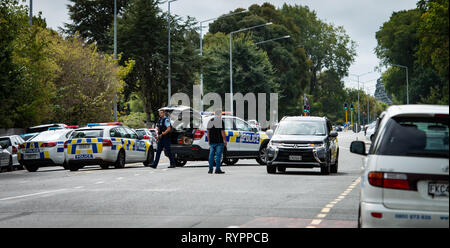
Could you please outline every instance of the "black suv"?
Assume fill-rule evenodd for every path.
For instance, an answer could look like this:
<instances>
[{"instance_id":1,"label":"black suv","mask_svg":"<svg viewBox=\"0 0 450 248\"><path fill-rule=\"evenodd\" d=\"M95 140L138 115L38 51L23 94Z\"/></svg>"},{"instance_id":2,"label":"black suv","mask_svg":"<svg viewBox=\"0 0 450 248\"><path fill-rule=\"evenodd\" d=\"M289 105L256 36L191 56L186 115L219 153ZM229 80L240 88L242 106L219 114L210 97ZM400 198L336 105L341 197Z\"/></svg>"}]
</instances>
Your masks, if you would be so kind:
<instances>
[{"instance_id":1,"label":"black suv","mask_svg":"<svg viewBox=\"0 0 450 248\"><path fill-rule=\"evenodd\" d=\"M327 175L330 173L337 173L338 167L338 160L339 152L337 140L338 133L332 130L331 122L325 117L284 117L277 126L267 148L267 172L271 174L276 172L277 168L279 172L285 172L286 168L312 168L319 167L322 175Z\"/></svg>"}]
</instances>

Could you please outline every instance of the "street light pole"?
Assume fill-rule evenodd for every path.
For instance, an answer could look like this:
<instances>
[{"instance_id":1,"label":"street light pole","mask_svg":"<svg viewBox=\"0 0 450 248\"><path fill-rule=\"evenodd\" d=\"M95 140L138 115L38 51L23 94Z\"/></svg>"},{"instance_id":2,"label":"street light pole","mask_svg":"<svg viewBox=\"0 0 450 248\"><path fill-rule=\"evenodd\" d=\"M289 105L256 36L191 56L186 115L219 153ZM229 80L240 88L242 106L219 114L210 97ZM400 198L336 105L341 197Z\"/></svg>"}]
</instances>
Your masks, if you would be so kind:
<instances>
[{"instance_id":1,"label":"street light pole","mask_svg":"<svg viewBox=\"0 0 450 248\"><path fill-rule=\"evenodd\" d=\"M360 80L359 79L360 77L368 74L373 73L373 71L369 71L371 72L367 72L362 74L357 75L355 74L351 74L349 75L356 76L358 79L358 107L358 125L360 125L360 92L359 94L360 89L359 84ZM356 130L358 130L357 128Z\"/></svg>"},{"instance_id":2,"label":"street light pole","mask_svg":"<svg viewBox=\"0 0 450 248\"><path fill-rule=\"evenodd\" d=\"M114 60L117 60L117 0L114 0ZM117 91L114 95L113 103L114 113L114 121L117 122Z\"/></svg>"},{"instance_id":3,"label":"street light pole","mask_svg":"<svg viewBox=\"0 0 450 248\"><path fill-rule=\"evenodd\" d=\"M219 18L220 18L237 15L238 14L246 13L249 11L247 10L239 12L220 16L218 17L209 19L199 22L200 34L200 56L203 56L203 49L202 51L203 40L202 35L203 23L215 20ZM200 83L201 93L200 91L201 97L201 110L199 111L203 112L203 68L201 70L200 79Z\"/></svg>"},{"instance_id":4,"label":"street light pole","mask_svg":"<svg viewBox=\"0 0 450 248\"><path fill-rule=\"evenodd\" d=\"M286 36L281 37L268 40L255 43L253 44L257 45L266 43L282 39L286 39L291 37L290 35L286 35Z\"/></svg>"},{"instance_id":5,"label":"street light pole","mask_svg":"<svg viewBox=\"0 0 450 248\"><path fill-rule=\"evenodd\" d=\"M409 104L409 89L408 74L408 67L406 66L395 64L393 64L391 65L396 66L406 69L406 76L407 92L407 104Z\"/></svg>"},{"instance_id":6,"label":"street light pole","mask_svg":"<svg viewBox=\"0 0 450 248\"><path fill-rule=\"evenodd\" d=\"M273 23L271 22L263 24L254 26L247 28L242 29L235 31L230 32L230 55L230 109L232 116L233 114L233 85L232 66L232 35L235 33L241 32L256 28L270 25Z\"/></svg>"},{"instance_id":7,"label":"street light pole","mask_svg":"<svg viewBox=\"0 0 450 248\"><path fill-rule=\"evenodd\" d=\"M33 22L32 18L33 12L33 0L30 0L29 5L29 10L30 8L29 15L29 25L32 26Z\"/></svg>"}]
</instances>

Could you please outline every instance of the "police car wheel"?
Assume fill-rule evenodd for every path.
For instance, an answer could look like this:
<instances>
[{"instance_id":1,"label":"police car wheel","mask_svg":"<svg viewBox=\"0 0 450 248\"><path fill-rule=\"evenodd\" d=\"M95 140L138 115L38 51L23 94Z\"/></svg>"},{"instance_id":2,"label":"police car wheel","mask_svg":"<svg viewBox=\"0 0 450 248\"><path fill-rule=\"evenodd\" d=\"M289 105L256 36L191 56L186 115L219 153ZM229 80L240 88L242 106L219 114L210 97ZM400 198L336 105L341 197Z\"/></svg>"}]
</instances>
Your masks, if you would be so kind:
<instances>
[{"instance_id":1,"label":"police car wheel","mask_svg":"<svg viewBox=\"0 0 450 248\"><path fill-rule=\"evenodd\" d=\"M109 169L109 164L105 164L107 163L103 164L100 165L101 169Z\"/></svg>"},{"instance_id":2,"label":"police car wheel","mask_svg":"<svg viewBox=\"0 0 450 248\"><path fill-rule=\"evenodd\" d=\"M81 166L73 164L69 163L69 170L72 171L77 171L81 168L79 167Z\"/></svg>"},{"instance_id":3,"label":"police car wheel","mask_svg":"<svg viewBox=\"0 0 450 248\"><path fill-rule=\"evenodd\" d=\"M147 167L151 165L153 163L154 159L154 151L152 147L150 147L148 152L146 161L143 162L144 166Z\"/></svg>"},{"instance_id":4,"label":"police car wheel","mask_svg":"<svg viewBox=\"0 0 450 248\"><path fill-rule=\"evenodd\" d=\"M261 147L257 158L256 159L257 162L261 165L265 165L267 164L266 160L267 162L267 155L266 157L267 149L267 145L262 147Z\"/></svg>"},{"instance_id":5,"label":"police car wheel","mask_svg":"<svg viewBox=\"0 0 450 248\"><path fill-rule=\"evenodd\" d=\"M276 173L276 166L271 166L267 165L266 167L267 169L267 173L272 174Z\"/></svg>"},{"instance_id":6,"label":"police car wheel","mask_svg":"<svg viewBox=\"0 0 450 248\"><path fill-rule=\"evenodd\" d=\"M122 149L121 152L120 150L115 164L115 168L124 168L125 166L125 153Z\"/></svg>"},{"instance_id":7,"label":"police car wheel","mask_svg":"<svg viewBox=\"0 0 450 248\"><path fill-rule=\"evenodd\" d=\"M177 159L176 158L175 163L177 167L182 167L186 165L187 164L187 160L181 160Z\"/></svg>"},{"instance_id":8,"label":"police car wheel","mask_svg":"<svg viewBox=\"0 0 450 248\"><path fill-rule=\"evenodd\" d=\"M24 167L28 170L26 171L32 172L36 172L38 170L39 166L37 165L27 165Z\"/></svg>"},{"instance_id":9,"label":"police car wheel","mask_svg":"<svg viewBox=\"0 0 450 248\"><path fill-rule=\"evenodd\" d=\"M69 170L69 166L67 162L65 161L62 166L64 166L62 167L66 170Z\"/></svg>"}]
</instances>

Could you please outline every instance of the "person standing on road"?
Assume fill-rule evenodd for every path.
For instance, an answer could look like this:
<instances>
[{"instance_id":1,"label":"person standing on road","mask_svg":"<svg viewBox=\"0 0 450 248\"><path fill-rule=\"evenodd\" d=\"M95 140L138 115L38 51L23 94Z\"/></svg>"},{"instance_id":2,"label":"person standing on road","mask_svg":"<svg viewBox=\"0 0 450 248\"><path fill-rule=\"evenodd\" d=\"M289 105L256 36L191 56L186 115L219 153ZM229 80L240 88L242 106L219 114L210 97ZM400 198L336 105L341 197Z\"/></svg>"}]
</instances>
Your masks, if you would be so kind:
<instances>
[{"instance_id":1,"label":"person standing on road","mask_svg":"<svg viewBox=\"0 0 450 248\"><path fill-rule=\"evenodd\" d=\"M159 113L160 118L157 123L158 135L157 151L156 156L151 166L149 167L156 168L159 162L160 156L164 148L166 155L167 157L168 155L170 162L170 164L169 168L175 168L175 162L173 156L171 152L170 133L172 127L171 126L170 119L165 114L164 110L160 110Z\"/></svg>"},{"instance_id":2,"label":"person standing on road","mask_svg":"<svg viewBox=\"0 0 450 248\"><path fill-rule=\"evenodd\" d=\"M224 174L225 172L220 169L222 155L227 144L225 132L225 128L223 119L221 117L221 110L215 110L215 116L209 121L207 129L207 136L210 148L209 161L209 169L208 173L210 174L213 172L214 162L214 155L215 157L215 163L216 167L215 174Z\"/></svg>"}]
</instances>

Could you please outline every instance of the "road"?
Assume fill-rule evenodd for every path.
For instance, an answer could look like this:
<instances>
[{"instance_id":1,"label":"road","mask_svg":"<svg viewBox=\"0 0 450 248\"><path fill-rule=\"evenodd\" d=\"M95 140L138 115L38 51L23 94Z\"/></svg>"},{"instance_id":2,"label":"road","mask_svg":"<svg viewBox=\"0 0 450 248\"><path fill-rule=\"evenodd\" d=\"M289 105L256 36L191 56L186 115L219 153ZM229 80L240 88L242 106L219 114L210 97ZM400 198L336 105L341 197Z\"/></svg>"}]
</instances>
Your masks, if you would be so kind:
<instances>
[{"instance_id":1,"label":"road","mask_svg":"<svg viewBox=\"0 0 450 248\"><path fill-rule=\"evenodd\" d=\"M325 228L353 228L357 227L361 157L349 152L350 141L357 138L363 139L362 133L357 135L350 132L340 132L338 137L340 149L338 173L327 176L320 175L320 169L288 169L285 173L267 174L265 166L258 165L255 160L241 160L235 166L222 166L226 174L208 174L207 162L189 162L185 167L169 169L167 159L162 160L158 169L145 167L141 164L129 164L123 169L115 169L101 170L98 166L86 167L77 172L66 171L59 167L40 168L36 173L21 171L0 173L0 227L142 227L217 228L236 227L252 227Z\"/></svg>"}]
</instances>

